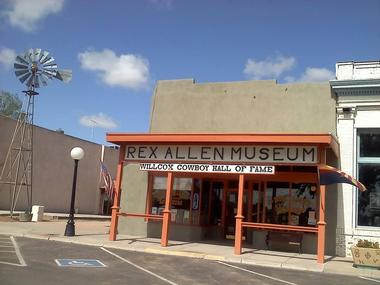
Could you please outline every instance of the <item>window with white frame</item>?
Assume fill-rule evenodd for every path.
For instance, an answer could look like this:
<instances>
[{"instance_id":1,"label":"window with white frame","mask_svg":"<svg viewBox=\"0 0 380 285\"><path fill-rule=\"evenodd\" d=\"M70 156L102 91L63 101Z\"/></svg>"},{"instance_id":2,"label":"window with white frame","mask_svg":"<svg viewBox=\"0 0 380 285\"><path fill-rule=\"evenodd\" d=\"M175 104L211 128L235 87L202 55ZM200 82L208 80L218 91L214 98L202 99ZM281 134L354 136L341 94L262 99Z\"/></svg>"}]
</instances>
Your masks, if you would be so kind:
<instances>
[{"instance_id":1,"label":"window with white frame","mask_svg":"<svg viewBox=\"0 0 380 285\"><path fill-rule=\"evenodd\" d=\"M358 193L357 206L357 226L374 227L380 227L380 129L358 129L357 136L357 161L358 177L361 182L367 187L367 191Z\"/></svg>"}]
</instances>

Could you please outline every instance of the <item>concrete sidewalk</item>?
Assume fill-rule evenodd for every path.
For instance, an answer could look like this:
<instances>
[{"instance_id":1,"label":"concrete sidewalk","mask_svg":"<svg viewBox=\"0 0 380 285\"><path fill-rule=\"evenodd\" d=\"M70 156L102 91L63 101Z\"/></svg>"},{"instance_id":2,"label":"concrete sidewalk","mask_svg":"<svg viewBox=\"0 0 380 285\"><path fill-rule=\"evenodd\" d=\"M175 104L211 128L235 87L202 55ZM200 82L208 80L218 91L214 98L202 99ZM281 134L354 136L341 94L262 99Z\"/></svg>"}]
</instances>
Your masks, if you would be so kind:
<instances>
[{"instance_id":1,"label":"concrete sidewalk","mask_svg":"<svg viewBox=\"0 0 380 285\"><path fill-rule=\"evenodd\" d=\"M64 234L66 224L66 220L61 219L41 222L20 222L16 221L4 222L0 222L0 234L42 239L111 248L150 253L174 255L205 259L272 267L340 274L348 275L361 276L380 279L380 270L365 268L353 268L352 258L330 257L326 257L326 262L322 265L316 263L316 255L269 251L246 248L243 249L243 254L239 256L233 254L233 243L218 243L214 241L206 242L189 242L169 241L169 246L165 248L160 246L160 239L123 235L119 234L116 241L109 241L108 237L110 221L90 220L82 219L76 220L76 237L65 237Z\"/></svg>"}]
</instances>

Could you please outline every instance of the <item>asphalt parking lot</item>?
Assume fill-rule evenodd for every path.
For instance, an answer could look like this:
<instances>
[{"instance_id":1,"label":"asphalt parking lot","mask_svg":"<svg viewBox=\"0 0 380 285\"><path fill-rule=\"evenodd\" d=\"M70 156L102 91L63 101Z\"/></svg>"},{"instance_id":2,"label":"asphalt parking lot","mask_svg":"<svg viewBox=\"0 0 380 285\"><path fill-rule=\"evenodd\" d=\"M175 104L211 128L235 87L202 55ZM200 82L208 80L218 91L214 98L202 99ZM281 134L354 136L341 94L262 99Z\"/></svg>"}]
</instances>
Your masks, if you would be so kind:
<instances>
[{"instance_id":1,"label":"asphalt parking lot","mask_svg":"<svg viewBox=\"0 0 380 285\"><path fill-rule=\"evenodd\" d=\"M191 284L305 284L309 285L318 284L379 284L380 280L366 278L301 271L278 269L221 262L199 259L125 251L116 249L94 247L36 239L22 238L16 238L9 236L0 236L0 269L1 283L6 285L21 284L37 285L44 284L93 284Z\"/></svg>"}]
</instances>

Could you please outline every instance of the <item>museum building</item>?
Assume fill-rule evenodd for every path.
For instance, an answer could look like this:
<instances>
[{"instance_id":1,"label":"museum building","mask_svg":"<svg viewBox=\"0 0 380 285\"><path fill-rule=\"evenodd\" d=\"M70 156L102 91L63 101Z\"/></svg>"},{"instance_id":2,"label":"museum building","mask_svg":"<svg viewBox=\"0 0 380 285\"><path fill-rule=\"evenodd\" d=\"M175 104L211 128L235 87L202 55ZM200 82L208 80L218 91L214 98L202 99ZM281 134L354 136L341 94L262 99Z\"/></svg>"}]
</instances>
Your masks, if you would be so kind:
<instances>
[{"instance_id":1,"label":"museum building","mask_svg":"<svg viewBox=\"0 0 380 285\"><path fill-rule=\"evenodd\" d=\"M368 163L359 159L350 165L345 163L348 155L356 153L357 143L354 139L351 146L345 141L343 149L339 135L343 130L340 119L348 120L346 113L352 114L354 106L348 111L345 106L350 101L340 93L340 85L350 89L355 78L341 80L340 75L342 64L356 68L356 63L337 63L337 80L320 83L302 83L280 84L273 80L197 84L192 80L178 80L158 81L152 99L150 130L147 134L107 133L107 140L120 146L116 183L116 188L110 233L110 240L116 240L118 233L161 238L161 245L167 247L169 240L220 242L230 243L235 254L241 254L247 248L282 250L296 250L300 252L317 254L317 262L323 263L326 255L342 255L348 244L349 222L344 217L349 198L353 199L350 206L352 217L351 228L356 230L359 220L354 217L355 208L364 206L360 199L372 191L350 176L371 182L356 172L357 163ZM379 94L371 91L368 96L373 99L370 110L380 108ZM371 153L377 153L376 142L366 137L363 141L372 143ZM376 133L354 130L356 137L365 134L376 137ZM372 167L376 161L374 157L372 164L358 167ZM380 127L380 121L371 128ZM350 234L351 242L357 237ZM346 125L345 136L350 132Z\"/></svg>"}]
</instances>

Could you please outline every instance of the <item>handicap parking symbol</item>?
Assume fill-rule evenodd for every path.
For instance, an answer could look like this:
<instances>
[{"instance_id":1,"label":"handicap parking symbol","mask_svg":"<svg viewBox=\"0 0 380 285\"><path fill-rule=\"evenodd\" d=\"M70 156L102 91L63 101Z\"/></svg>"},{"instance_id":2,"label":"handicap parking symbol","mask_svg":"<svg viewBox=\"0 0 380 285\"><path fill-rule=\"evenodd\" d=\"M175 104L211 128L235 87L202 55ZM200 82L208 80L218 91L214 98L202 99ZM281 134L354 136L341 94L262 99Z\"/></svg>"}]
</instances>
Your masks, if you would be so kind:
<instances>
[{"instance_id":1,"label":"handicap parking symbol","mask_svg":"<svg viewBox=\"0 0 380 285\"><path fill-rule=\"evenodd\" d=\"M55 263L56 262L58 266L65 267L106 267L106 265L101 262L101 261L93 259L55 259Z\"/></svg>"}]
</instances>

